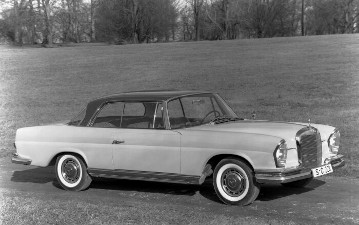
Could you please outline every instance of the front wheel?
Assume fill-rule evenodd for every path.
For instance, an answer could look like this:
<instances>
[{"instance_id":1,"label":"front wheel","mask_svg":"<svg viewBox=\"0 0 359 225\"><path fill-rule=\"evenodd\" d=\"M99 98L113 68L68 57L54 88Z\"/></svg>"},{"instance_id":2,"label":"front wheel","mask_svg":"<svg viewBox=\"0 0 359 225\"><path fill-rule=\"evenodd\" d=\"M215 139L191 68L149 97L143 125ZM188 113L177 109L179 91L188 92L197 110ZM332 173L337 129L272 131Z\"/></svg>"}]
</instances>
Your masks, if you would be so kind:
<instances>
[{"instance_id":1,"label":"front wheel","mask_svg":"<svg viewBox=\"0 0 359 225\"><path fill-rule=\"evenodd\" d=\"M92 180L90 176L87 172L85 164L81 158L70 154L65 154L67 155L62 155L57 158L56 162L55 171L57 179L60 184L65 190L76 191L80 191L88 188Z\"/></svg>"},{"instance_id":2,"label":"front wheel","mask_svg":"<svg viewBox=\"0 0 359 225\"><path fill-rule=\"evenodd\" d=\"M242 206L251 204L257 197L260 191L260 185L256 182L254 178L252 169L248 165L242 161L236 159L228 158L229 159L224 159L219 162L215 169L213 183L215 191L220 200L226 204L235 205L242 205Z\"/></svg>"}]
</instances>

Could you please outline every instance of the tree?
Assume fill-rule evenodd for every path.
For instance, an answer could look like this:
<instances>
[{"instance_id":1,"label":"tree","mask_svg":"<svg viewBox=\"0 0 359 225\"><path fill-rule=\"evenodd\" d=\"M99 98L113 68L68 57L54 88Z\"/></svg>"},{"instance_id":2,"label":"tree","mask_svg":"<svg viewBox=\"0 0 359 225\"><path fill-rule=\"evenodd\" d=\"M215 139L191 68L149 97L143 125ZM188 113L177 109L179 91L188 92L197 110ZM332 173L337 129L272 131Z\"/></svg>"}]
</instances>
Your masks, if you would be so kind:
<instances>
[{"instance_id":1,"label":"tree","mask_svg":"<svg viewBox=\"0 0 359 225\"><path fill-rule=\"evenodd\" d=\"M45 46L49 46L51 47L53 43L52 37L52 33L51 18L50 19L51 13L50 4L50 0L42 0L42 7L44 19L45 28L44 29L44 38L42 44Z\"/></svg>"},{"instance_id":2,"label":"tree","mask_svg":"<svg viewBox=\"0 0 359 225\"><path fill-rule=\"evenodd\" d=\"M90 16L91 26L90 35L91 41L95 41L96 37L95 24L95 11L98 5L98 0L91 0L90 3Z\"/></svg>"},{"instance_id":3,"label":"tree","mask_svg":"<svg viewBox=\"0 0 359 225\"><path fill-rule=\"evenodd\" d=\"M307 32L310 34L320 35L325 34L351 33L356 32L358 17L358 0L344 0L340 1L332 0L309 0L306 10L307 14Z\"/></svg>"},{"instance_id":4,"label":"tree","mask_svg":"<svg viewBox=\"0 0 359 225\"><path fill-rule=\"evenodd\" d=\"M36 32L36 22L37 24L36 13L34 7L33 1L32 0L28 0L29 10L28 9L29 16L28 25L29 29L28 30L29 38L29 42L32 44L36 43L37 36Z\"/></svg>"},{"instance_id":5,"label":"tree","mask_svg":"<svg viewBox=\"0 0 359 225\"><path fill-rule=\"evenodd\" d=\"M301 3L301 35L303 36L305 35L304 24L304 17L305 9L304 11L305 7L305 0L302 0Z\"/></svg>"},{"instance_id":6,"label":"tree","mask_svg":"<svg viewBox=\"0 0 359 225\"><path fill-rule=\"evenodd\" d=\"M298 19L296 15L296 7L297 5L295 0L275 0L277 1L269 0L248 0L242 4L243 9L240 17L240 25L243 30L247 31L248 35L251 37L253 36L259 38L265 37L284 36L290 36L294 35L297 29Z\"/></svg>"},{"instance_id":7,"label":"tree","mask_svg":"<svg viewBox=\"0 0 359 225\"><path fill-rule=\"evenodd\" d=\"M359 0L220 0L85 0L0 0L0 4L8 6L1 12L0 23L0 35L17 44L42 42L46 46L61 42L106 41L114 43L123 43L164 42L177 39L188 40L216 40L242 38L260 38L280 36L315 35L359 32Z\"/></svg>"},{"instance_id":8,"label":"tree","mask_svg":"<svg viewBox=\"0 0 359 225\"><path fill-rule=\"evenodd\" d=\"M59 25L61 30L62 30L62 34L61 38L63 42L74 42L79 43L81 40L81 34L80 30L83 30L83 26L88 23L88 19L84 20L82 15L86 15L90 13L84 12L84 8L86 11L90 11L86 4L81 0L61 0L60 6L57 4L54 18Z\"/></svg>"},{"instance_id":9,"label":"tree","mask_svg":"<svg viewBox=\"0 0 359 225\"><path fill-rule=\"evenodd\" d=\"M190 4L192 8L193 12L194 22L195 36L195 40L198 41L200 40L200 29L201 21L202 9L204 2L204 0L190 0Z\"/></svg>"},{"instance_id":10,"label":"tree","mask_svg":"<svg viewBox=\"0 0 359 225\"><path fill-rule=\"evenodd\" d=\"M24 19L24 14L26 6L26 1L24 0L20 0L20 2L19 2L16 0L13 1L14 19L14 35L15 33L14 40L16 44L22 45L23 43L23 30L22 30Z\"/></svg>"},{"instance_id":11,"label":"tree","mask_svg":"<svg viewBox=\"0 0 359 225\"><path fill-rule=\"evenodd\" d=\"M1 13L2 14L0 20L0 41L5 40L15 41L15 38L13 26L10 22L10 21L14 21L8 17L12 14L9 13L10 10L6 10Z\"/></svg>"},{"instance_id":12,"label":"tree","mask_svg":"<svg viewBox=\"0 0 359 225\"><path fill-rule=\"evenodd\" d=\"M182 39L185 41L194 39L193 38L194 34L193 17L191 15L191 11L190 9L186 4L179 12L181 24L180 27L182 35Z\"/></svg>"},{"instance_id":13,"label":"tree","mask_svg":"<svg viewBox=\"0 0 359 225\"><path fill-rule=\"evenodd\" d=\"M101 40L120 43L124 41L135 43L162 41L169 41L171 34L174 38L177 27L177 19L178 15L175 0L123 0L119 1L111 0L101 0L99 4L96 15L96 26L98 38Z\"/></svg>"}]
</instances>

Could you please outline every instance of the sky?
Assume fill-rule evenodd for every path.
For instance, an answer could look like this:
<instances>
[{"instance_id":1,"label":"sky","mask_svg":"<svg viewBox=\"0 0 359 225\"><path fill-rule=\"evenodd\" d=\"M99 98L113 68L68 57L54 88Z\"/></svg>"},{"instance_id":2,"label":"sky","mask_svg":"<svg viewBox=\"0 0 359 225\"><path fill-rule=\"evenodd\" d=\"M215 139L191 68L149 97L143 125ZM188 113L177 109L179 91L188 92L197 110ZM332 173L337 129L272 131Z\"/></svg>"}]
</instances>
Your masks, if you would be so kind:
<instances>
[{"instance_id":1,"label":"sky","mask_svg":"<svg viewBox=\"0 0 359 225\"><path fill-rule=\"evenodd\" d=\"M6 9L10 8L10 4L8 3L4 3L4 2L0 0L0 13L5 9ZM1 19L1 14L0 17Z\"/></svg>"}]
</instances>

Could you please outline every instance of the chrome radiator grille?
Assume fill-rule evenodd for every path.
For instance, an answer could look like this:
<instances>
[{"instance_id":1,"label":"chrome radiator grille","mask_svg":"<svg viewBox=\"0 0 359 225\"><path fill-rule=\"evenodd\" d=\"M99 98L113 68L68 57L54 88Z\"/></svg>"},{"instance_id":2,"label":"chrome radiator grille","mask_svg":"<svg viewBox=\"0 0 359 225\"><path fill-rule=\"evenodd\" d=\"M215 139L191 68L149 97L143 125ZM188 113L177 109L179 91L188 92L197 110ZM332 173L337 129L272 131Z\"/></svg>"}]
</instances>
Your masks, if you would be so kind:
<instances>
[{"instance_id":1,"label":"chrome radiator grille","mask_svg":"<svg viewBox=\"0 0 359 225\"><path fill-rule=\"evenodd\" d=\"M296 137L298 153L298 157L301 162L302 167L307 168L313 168L321 165L322 151L321 142L321 138L320 134L317 130L317 129L310 127L305 127L298 131Z\"/></svg>"}]
</instances>

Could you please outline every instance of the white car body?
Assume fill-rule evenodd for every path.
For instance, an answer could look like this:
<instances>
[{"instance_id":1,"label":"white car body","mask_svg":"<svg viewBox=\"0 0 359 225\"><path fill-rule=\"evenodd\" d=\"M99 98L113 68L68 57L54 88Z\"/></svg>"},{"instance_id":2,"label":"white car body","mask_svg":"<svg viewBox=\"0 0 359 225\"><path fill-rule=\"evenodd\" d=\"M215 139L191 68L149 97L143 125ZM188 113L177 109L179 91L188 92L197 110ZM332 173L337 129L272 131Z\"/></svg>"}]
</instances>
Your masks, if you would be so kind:
<instances>
[{"instance_id":1,"label":"white car body","mask_svg":"<svg viewBox=\"0 0 359 225\"><path fill-rule=\"evenodd\" d=\"M210 116L217 117L207 122L207 115L197 121L190 117L185 124L174 129L171 125L175 123L169 112L169 102L190 96L201 98L210 97L218 101L224 111L229 115L233 115L219 96L204 92L135 92L116 95L95 100L89 103L82 119L77 125L66 123L17 129L15 143L17 151L12 160L16 163L45 167L54 164L61 155L73 155L82 159L89 175L104 177L198 184L203 183L204 179L212 174L218 163L227 158L235 158L245 163L253 171L254 183L289 183L313 177L313 169L330 164L333 169L344 165L343 156L338 154L340 133L334 127L326 125L248 120L241 120L235 116L223 119L216 110L209 111ZM117 124L119 119L99 116L104 105L119 102L142 102L156 108L152 123L148 123L149 129L139 128L120 128L108 125L115 120ZM156 111L161 107L162 113L162 124L160 129L155 129ZM192 100L192 107L204 107L205 100ZM285 159L277 152L279 147L285 154ZM103 120L97 124L105 127L96 127L96 122L99 118ZM136 118L130 116L129 120ZM110 118L114 120L104 120Z\"/></svg>"}]
</instances>

